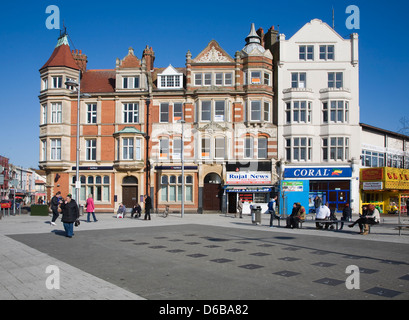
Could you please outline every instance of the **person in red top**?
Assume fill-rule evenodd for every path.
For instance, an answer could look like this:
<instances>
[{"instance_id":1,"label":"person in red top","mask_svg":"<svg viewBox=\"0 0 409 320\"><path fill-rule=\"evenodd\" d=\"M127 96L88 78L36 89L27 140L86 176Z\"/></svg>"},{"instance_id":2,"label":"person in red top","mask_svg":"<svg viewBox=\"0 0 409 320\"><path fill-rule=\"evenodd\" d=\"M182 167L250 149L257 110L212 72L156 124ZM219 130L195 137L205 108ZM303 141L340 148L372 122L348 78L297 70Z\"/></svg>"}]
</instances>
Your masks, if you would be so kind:
<instances>
[{"instance_id":1,"label":"person in red top","mask_svg":"<svg viewBox=\"0 0 409 320\"><path fill-rule=\"evenodd\" d=\"M86 202L87 220L87 222L90 222L90 214L91 212L94 220L94 222L95 222L99 221L96 219L95 212L94 201L92 197L92 194L89 194L88 198Z\"/></svg>"}]
</instances>

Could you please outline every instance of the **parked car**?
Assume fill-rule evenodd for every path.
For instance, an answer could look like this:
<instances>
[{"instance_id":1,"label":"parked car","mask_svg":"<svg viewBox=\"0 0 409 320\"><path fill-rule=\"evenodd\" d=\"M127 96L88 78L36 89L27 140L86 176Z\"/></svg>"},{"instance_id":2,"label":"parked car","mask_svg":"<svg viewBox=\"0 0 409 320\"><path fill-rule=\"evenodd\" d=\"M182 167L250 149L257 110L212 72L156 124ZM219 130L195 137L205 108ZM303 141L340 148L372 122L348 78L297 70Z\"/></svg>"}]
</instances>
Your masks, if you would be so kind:
<instances>
[{"instance_id":1,"label":"parked car","mask_svg":"<svg viewBox=\"0 0 409 320\"><path fill-rule=\"evenodd\" d=\"M6 209L11 208L11 204L12 204L11 200L1 200L1 209L5 208Z\"/></svg>"}]
</instances>

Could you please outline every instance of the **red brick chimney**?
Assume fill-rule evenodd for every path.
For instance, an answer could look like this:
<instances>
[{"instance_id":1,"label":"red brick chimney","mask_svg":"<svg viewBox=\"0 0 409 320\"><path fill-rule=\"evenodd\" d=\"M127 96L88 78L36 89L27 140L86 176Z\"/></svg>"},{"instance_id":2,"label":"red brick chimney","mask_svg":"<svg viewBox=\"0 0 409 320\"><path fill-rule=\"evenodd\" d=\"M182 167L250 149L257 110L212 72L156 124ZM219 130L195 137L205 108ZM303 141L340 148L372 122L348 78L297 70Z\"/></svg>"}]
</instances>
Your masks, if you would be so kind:
<instances>
[{"instance_id":1,"label":"red brick chimney","mask_svg":"<svg viewBox=\"0 0 409 320\"><path fill-rule=\"evenodd\" d=\"M82 50L72 50L72 54L75 61L78 66L83 73L86 71L87 67L87 56L84 54L82 54Z\"/></svg>"},{"instance_id":2,"label":"red brick chimney","mask_svg":"<svg viewBox=\"0 0 409 320\"><path fill-rule=\"evenodd\" d=\"M155 57L153 49L147 45L143 52L143 58L145 58L146 67L148 71L153 70L154 68L154 63Z\"/></svg>"}]
</instances>

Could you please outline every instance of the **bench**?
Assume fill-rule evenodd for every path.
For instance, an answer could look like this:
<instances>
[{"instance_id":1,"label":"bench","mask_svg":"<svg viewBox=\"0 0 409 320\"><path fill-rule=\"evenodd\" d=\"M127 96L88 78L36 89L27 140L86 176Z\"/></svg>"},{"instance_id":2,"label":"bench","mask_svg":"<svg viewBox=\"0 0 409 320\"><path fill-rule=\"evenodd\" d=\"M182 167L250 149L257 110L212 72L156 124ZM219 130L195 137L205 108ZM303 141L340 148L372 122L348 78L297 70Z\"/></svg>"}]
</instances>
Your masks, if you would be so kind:
<instances>
[{"instance_id":1,"label":"bench","mask_svg":"<svg viewBox=\"0 0 409 320\"><path fill-rule=\"evenodd\" d=\"M402 229L406 229L408 228L409 230L409 225L407 224L400 224L398 225L397 226L397 227L399 231L399 236L401 235L401 231Z\"/></svg>"}]
</instances>

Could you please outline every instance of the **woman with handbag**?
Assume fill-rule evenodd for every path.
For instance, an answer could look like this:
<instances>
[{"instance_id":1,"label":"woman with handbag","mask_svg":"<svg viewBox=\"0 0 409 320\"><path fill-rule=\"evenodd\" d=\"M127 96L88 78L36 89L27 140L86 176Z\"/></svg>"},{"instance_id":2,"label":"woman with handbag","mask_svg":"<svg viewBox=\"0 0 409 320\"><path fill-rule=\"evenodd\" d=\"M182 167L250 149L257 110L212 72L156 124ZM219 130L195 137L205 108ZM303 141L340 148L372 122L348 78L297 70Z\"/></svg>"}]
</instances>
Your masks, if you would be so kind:
<instances>
[{"instance_id":1,"label":"woman with handbag","mask_svg":"<svg viewBox=\"0 0 409 320\"><path fill-rule=\"evenodd\" d=\"M94 220L94 222L95 222L99 221L96 219L95 212L94 201L92 197L92 194L89 194L88 198L86 202L87 221L88 222L90 222L90 214L91 212Z\"/></svg>"},{"instance_id":2,"label":"woman with handbag","mask_svg":"<svg viewBox=\"0 0 409 320\"><path fill-rule=\"evenodd\" d=\"M62 216L61 222L62 220L63 224L66 233L66 237L70 238L74 235L73 230L74 223L79 220L79 210L76 201L72 198L71 194L68 194L65 202L61 204L61 208Z\"/></svg>"}]
</instances>

